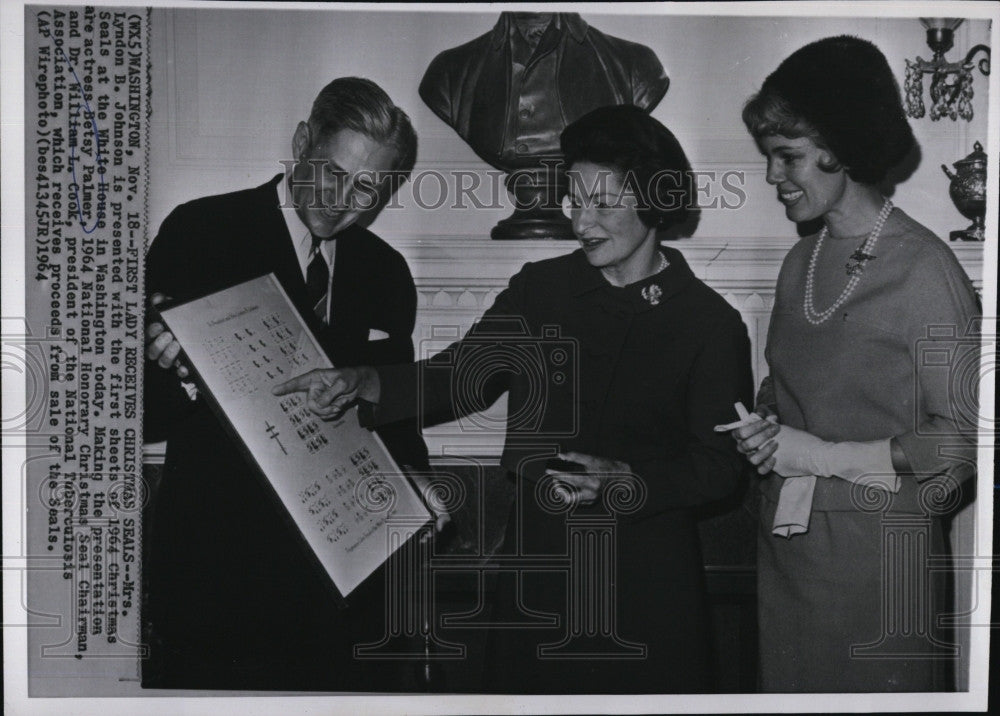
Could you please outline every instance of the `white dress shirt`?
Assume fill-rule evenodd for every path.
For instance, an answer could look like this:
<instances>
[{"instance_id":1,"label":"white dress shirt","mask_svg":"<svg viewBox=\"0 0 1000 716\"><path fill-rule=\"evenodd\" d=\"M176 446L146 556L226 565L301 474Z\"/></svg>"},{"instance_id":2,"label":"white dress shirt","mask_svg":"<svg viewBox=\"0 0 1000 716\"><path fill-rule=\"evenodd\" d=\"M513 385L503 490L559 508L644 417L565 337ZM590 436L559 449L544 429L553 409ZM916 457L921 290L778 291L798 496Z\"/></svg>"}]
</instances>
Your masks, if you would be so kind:
<instances>
[{"instance_id":1,"label":"white dress shirt","mask_svg":"<svg viewBox=\"0 0 1000 716\"><path fill-rule=\"evenodd\" d=\"M330 305L336 248L336 241L332 239L322 241L314 252L311 232L298 215L294 207L288 207L281 205L282 197L280 187L276 187L282 214L298 260L303 279L306 279L308 267L317 250L321 253L326 261L329 271L329 282L327 288L327 305L326 316L330 318ZM292 196L289 188L286 196Z\"/></svg>"}]
</instances>

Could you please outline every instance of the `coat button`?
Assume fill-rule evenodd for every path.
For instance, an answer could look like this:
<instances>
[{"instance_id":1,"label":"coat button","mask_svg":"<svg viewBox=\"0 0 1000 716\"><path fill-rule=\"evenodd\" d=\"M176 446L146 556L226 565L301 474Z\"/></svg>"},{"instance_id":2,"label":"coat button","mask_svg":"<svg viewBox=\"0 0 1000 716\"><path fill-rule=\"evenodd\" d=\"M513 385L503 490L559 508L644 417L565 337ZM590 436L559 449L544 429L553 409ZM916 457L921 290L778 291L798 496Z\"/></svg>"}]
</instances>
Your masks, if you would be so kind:
<instances>
[{"instance_id":1,"label":"coat button","mask_svg":"<svg viewBox=\"0 0 1000 716\"><path fill-rule=\"evenodd\" d=\"M527 108L523 108L519 111L519 115L521 119L526 119L530 117L531 113Z\"/></svg>"},{"instance_id":2,"label":"coat button","mask_svg":"<svg viewBox=\"0 0 1000 716\"><path fill-rule=\"evenodd\" d=\"M528 145L524 143L519 143L516 147L516 152L523 154L527 153L529 150Z\"/></svg>"}]
</instances>

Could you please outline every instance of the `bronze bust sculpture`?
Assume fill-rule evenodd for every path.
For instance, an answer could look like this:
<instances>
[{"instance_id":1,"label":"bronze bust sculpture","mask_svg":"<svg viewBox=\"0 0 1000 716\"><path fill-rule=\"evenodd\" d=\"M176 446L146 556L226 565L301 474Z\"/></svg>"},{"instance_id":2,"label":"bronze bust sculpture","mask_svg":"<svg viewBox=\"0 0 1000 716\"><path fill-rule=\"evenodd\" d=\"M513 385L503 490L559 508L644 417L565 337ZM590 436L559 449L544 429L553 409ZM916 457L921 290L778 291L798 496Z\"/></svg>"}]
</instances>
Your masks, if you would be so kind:
<instances>
[{"instance_id":1,"label":"bronze bust sculpture","mask_svg":"<svg viewBox=\"0 0 1000 716\"><path fill-rule=\"evenodd\" d=\"M492 232L493 238L572 238L570 226L558 209L565 188L565 175L554 167L560 162L559 135L568 124L591 110L604 105L632 104L650 112L666 93L670 81L651 48L601 33L574 13L503 13L491 32L439 54L429 66L419 86L420 97L444 121L452 127L484 161L509 173L508 185L518 205L513 216L502 221Z\"/></svg>"}]
</instances>

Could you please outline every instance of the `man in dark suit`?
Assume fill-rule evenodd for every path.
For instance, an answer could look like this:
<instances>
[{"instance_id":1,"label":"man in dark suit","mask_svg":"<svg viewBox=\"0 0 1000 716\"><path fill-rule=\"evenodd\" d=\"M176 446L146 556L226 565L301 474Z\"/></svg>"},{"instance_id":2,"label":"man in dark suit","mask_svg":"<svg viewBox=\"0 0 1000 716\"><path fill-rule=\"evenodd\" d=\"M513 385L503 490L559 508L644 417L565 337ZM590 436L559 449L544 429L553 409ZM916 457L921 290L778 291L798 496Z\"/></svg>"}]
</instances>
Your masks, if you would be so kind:
<instances>
[{"instance_id":1,"label":"man in dark suit","mask_svg":"<svg viewBox=\"0 0 1000 716\"><path fill-rule=\"evenodd\" d=\"M148 324L144 427L146 440L168 440L162 479L146 513L148 541L144 553L148 592L143 620L151 652L143 665L144 687L179 688L370 690L404 687L391 665L354 660L353 645L379 640L384 632L384 582L379 571L355 592L347 608L338 608L335 596L278 502L192 384L173 336L155 319ZM374 83L356 77L332 81L316 98L309 119L298 124L292 139L294 162L287 162L286 171L257 188L199 199L180 206L165 219L146 259L146 293L154 299L188 300L273 271L335 365L388 364L412 361L416 292L407 264L399 253L356 222L366 211L379 204L410 173L416 157L416 137L406 114ZM378 430L398 464L425 469L428 453L413 420Z\"/></svg>"}]
</instances>

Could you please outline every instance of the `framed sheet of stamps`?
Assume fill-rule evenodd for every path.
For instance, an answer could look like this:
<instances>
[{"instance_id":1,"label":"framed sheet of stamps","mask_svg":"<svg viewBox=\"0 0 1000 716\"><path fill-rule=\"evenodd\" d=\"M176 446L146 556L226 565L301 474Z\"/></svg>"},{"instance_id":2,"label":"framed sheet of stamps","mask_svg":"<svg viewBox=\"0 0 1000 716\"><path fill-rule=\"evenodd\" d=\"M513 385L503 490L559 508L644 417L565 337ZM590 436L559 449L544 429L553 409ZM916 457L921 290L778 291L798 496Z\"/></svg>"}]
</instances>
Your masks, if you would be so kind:
<instances>
[{"instance_id":1,"label":"framed sheet of stamps","mask_svg":"<svg viewBox=\"0 0 1000 716\"><path fill-rule=\"evenodd\" d=\"M353 408L335 421L324 421L309 410L304 392L275 397L270 388L312 369L333 367L306 325L302 322L274 275L268 275L160 312L168 327L176 336L219 415L238 436L340 594L346 597L402 544L389 538L389 524L396 519L411 524L430 518L427 510L376 434L360 426Z\"/></svg>"}]
</instances>

